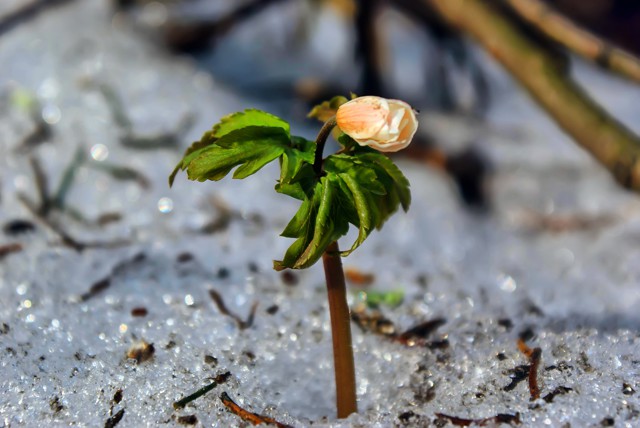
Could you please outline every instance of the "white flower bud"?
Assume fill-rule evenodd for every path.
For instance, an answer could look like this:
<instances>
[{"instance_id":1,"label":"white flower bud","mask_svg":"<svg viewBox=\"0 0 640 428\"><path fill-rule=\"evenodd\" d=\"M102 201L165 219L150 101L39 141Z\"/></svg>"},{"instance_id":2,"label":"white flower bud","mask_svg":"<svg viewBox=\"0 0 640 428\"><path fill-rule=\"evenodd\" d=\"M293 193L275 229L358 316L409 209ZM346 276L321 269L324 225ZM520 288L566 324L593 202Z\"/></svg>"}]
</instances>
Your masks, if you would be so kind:
<instances>
[{"instance_id":1,"label":"white flower bud","mask_svg":"<svg viewBox=\"0 0 640 428\"><path fill-rule=\"evenodd\" d=\"M338 108L336 116L337 126L346 134L352 138L361 146L369 146L382 152L396 152L408 146L417 130L418 124L416 116L410 105L403 101L372 96L362 96L349 101Z\"/></svg>"}]
</instances>

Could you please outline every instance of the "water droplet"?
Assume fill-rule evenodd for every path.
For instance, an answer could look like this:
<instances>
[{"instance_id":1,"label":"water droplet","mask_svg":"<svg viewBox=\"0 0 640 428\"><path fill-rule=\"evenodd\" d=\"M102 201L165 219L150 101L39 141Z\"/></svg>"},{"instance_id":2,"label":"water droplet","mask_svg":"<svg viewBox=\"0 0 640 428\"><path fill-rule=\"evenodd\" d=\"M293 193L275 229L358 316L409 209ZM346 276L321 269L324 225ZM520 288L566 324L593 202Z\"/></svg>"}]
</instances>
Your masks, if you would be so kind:
<instances>
[{"instance_id":1,"label":"water droplet","mask_svg":"<svg viewBox=\"0 0 640 428\"><path fill-rule=\"evenodd\" d=\"M60 91L60 87L57 81L53 78L46 78L39 87L37 91L37 95L41 98L45 100L49 100L57 97Z\"/></svg>"},{"instance_id":2,"label":"water droplet","mask_svg":"<svg viewBox=\"0 0 640 428\"><path fill-rule=\"evenodd\" d=\"M58 106L53 104L49 104L42 108L42 119L47 123L52 125L57 124L61 120L62 114L61 110Z\"/></svg>"},{"instance_id":3,"label":"water droplet","mask_svg":"<svg viewBox=\"0 0 640 428\"><path fill-rule=\"evenodd\" d=\"M515 291L517 287L517 285L515 281L511 276L507 275L500 275L498 279L498 284L501 290L510 293Z\"/></svg>"},{"instance_id":4,"label":"water droplet","mask_svg":"<svg viewBox=\"0 0 640 428\"><path fill-rule=\"evenodd\" d=\"M90 152L92 158L96 161L101 162L107 159L109 155L109 151L107 147L103 144L96 144L91 147Z\"/></svg>"},{"instance_id":5,"label":"water droplet","mask_svg":"<svg viewBox=\"0 0 640 428\"><path fill-rule=\"evenodd\" d=\"M27 291L28 287L26 283L21 283L16 287L16 291L18 295L24 295Z\"/></svg>"},{"instance_id":6,"label":"water droplet","mask_svg":"<svg viewBox=\"0 0 640 428\"><path fill-rule=\"evenodd\" d=\"M184 301L187 306L191 306L194 305L194 299L192 295L188 294L184 297Z\"/></svg>"},{"instance_id":7,"label":"water droplet","mask_svg":"<svg viewBox=\"0 0 640 428\"><path fill-rule=\"evenodd\" d=\"M29 299L25 300L24 300L22 304L24 308L28 309L32 307L32 303L31 300L27 300Z\"/></svg>"},{"instance_id":8,"label":"water droplet","mask_svg":"<svg viewBox=\"0 0 640 428\"><path fill-rule=\"evenodd\" d=\"M119 332L122 334L126 333L128 329L128 326L125 324L120 324L119 328Z\"/></svg>"},{"instance_id":9,"label":"water droplet","mask_svg":"<svg viewBox=\"0 0 640 428\"><path fill-rule=\"evenodd\" d=\"M157 204L159 212L166 214L166 213L170 213L173 209L174 204L173 203L172 199L171 199L167 197L164 197L159 199Z\"/></svg>"}]
</instances>

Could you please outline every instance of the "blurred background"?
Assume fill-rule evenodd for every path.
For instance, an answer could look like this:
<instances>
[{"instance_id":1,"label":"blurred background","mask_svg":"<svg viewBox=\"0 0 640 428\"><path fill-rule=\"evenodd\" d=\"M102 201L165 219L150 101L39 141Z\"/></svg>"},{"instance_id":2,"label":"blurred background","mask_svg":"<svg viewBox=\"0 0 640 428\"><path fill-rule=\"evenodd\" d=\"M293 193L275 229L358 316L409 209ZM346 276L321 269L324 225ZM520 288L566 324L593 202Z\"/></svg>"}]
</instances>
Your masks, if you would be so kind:
<instances>
[{"instance_id":1,"label":"blurred background","mask_svg":"<svg viewBox=\"0 0 640 428\"><path fill-rule=\"evenodd\" d=\"M478 124L484 123L511 88L504 75L481 48L449 26L425 2L402 0L241 0L103 0L109 31L123 45L126 38L138 38L177 62L192 64L198 71L203 90L225 88L249 103L255 103L298 124L301 133L310 138L318 125L306 119L306 113L312 106L337 94L378 95L406 100L424 113L425 123L412 146L402 154L450 175L466 205L483 210L490 205L485 183L490 167L487 157L478 146ZM69 28L69 36L60 33L45 41L34 38L32 47L47 51L47 43L66 43L69 38L76 40L64 49L65 58L45 57L36 61L41 68L49 66L53 76L43 82L26 82L31 74L24 69L35 66L26 60L6 70L4 94L11 99L14 87L21 87L42 100L61 87L55 73L77 73L76 88L86 92L97 89L114 113L115 122L128 133L136 120L145 120L134 100L130 100L117 89L117 80L127 78L126 59L114 58L75 29ZM548 2L578 24L632 52L640 53L640 3L630 0L555 0ZM0 7L0 36L25 27L56 9L80 7L78 0L5 0ZM177 97L174 111L180 111L175 130L181 147L197 136L193 126L209 122ZM446 138L438 126L429 126L428 120L441 114L456 118L456 131L467 130L454 138ZM33 137L36 141L46 139L47 115L56 117L58 106L47 106L46 98L41 104L44 121ZM145 78L149 88L160 83L162 76L150 69ZM160 115L171 116L170 108Z\"/></svg>"}]
</instances>

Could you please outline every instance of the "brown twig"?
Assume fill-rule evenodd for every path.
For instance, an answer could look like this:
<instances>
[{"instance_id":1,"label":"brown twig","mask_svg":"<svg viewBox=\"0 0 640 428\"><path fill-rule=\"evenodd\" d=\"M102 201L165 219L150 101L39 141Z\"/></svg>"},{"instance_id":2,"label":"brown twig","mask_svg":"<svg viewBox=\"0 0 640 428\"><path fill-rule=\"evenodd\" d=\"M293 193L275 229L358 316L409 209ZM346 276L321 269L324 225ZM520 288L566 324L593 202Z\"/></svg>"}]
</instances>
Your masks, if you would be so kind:
<instances>
[{"instance_id":1,"label":"brown twig","mask_svg":"<svg viewBox=\"0 0 640 428\"><path fill-rule=\"evenodd\" d=\"M1 245L0 248L0 260L1 260L10 254L23 251L23 246L19 243L11 243L13 244Z\"/></svg>"},{"instance_id":2,"label":"brown twig","mask_svg":"<svg viewBox=\"0 0 640 428\"><path fill-rule=\"evenodd\" d=\"M528 381L530 393L530 400L533 401L537 400L540 396L540 390L537 379L538 375L538 370L541 358L541 348L537 347L535 348L531 348L520 338L517 343L519 350L529 359L530 363L528 375Z\"/></svg>"},{"instance_id":3,"label":"brown twig","mask_svg":"<svg viewBox=\"0 0 640 428\"><path fill-rule=\"evenodd\" d=\"M125 413L125 409L122 409L119 411L114 415L108 418L104 426L106 428L113 428L118 425L118 424L122 419Z\"/></svg>"},{"instance_id":4,"label":"brown twig","mask_svg":"<svg viewBox=\"0 0 640 428\"><path fill-rule=\"evenodd\" d=\"M586 59L596 63L604 68L622 76L640 83L640 59L602 39L580 27L540 0L507 0L507 2L521 17L541 31L547 36Z\"/></svg>"},{"instance_id":5,"label":"brown twig","mask_svg":"<svg viewBox=\"0 0 640 428\"><path fill-rule=\"evenodd\" d=\"M249 314L246 320L241 319L238 315L232 312L227 308L225 303L221 295L216 291L210 288L209 292L210 296L221 314L228 316L234 320L240 330L244 330L249 328L253 325L256 311L258 306L258 302L254 302L251 307Z\"/></svg>"},{"instance_id":6,"label":"brown twig","mask_svg":"<svg viewBox=\"0 0 640 428\"><path fill-rule=\"evenodd\" d=\"M95 282L88 291L79 296L79 301L84 302L98 295L110 287L113 277L117 276L133 265L142 261L145 259L145 254L140 252L129 258L118 263L107 276Z\"/></svg>"},{"instance_id":7,"label":"brown twig","mask_svg":"<svg viewBox=\"0 0 640 428\"><path fill-rule=\"evenodd\" d=\"M475 425L484 426L489 424L493 425L502 424L514 424L519 425L521 422L519 413L513 414L499 414L493 417L478 419L472 419L462 418L441 413L434 414L439 418L449 420L453 425L460 426L466 426Z\"/></svg>"},{"instance_id":8,"label":"brown twig","mask_svg":"<svg viewBox=\"0 0 640 428\"><path fill-rule=\"evenodd\" d=\"M609 114L587 95L585 91L570 78L564 66L548 47L526 33L502 10L495 3L481 0L422 0L441 15L448 24L470 35L481 45L519 81L558 124L566 132L610 171L621 185L640 192L640 138Z\"/></svg>"},{"instance_id":9,"label":"brown twig","mask_svg":"<svg viewBox=\"0 0 640 428\"><path fill-rule=\"evenodd\" d=\"M431 335L435 330L446 323L446 319L438 318L422 322L401 333L398 332L393 322L383 316L380 312L376 311L367 314L363 306L352 311L351 318L363 332L372 332L378 335L386 337L393 341L409 347L421 346L433 349L449 346L446 336L429 342L426 338Z\"/></svg>"},{"instance_id":10,"label":"brown twig","mask_svg":"<svg viewBox=\"0 0 640 428\"><path fill-rule=\"evenodd\" d=\"M284 0L252 0L254 1L245 2L236 9L223 16L216 19L191 22L171 22L166 25L164 38L168 47L176 51L199 51L209 47L212 38L222 35L238 24L250 18L272 4L276 4Z\"/></svg>"},{"instance_id":11,"label":"brown twig","mask_svg":"<svg viewBox=\"0 0 640 428\"><path fill-rule=\"evenodd\" d=\"M380 39L376 30L376 19L380 9L380 0L357 0L357 10L354 23L356 35L356 54L357 58L362 64L361 78L359 89L362 94L383 96L383 86L381 72L382 64L381 55L382 53Z\"/></svg>"},{"instance_id":12,"label":"brown twig","mask_svg":"<svg viewBox=\"0 0 640 428\"><path fill-rule=\"evenodd\" d=\"M34 18L48 8L58 6L73 0L34 0L6 15L0 20L0 35L1 35L11 30L17 26Z\"/></svg>"},{"instance_id":13,"label":"brown twig","mask_svg":"<svg viewBox=\"0 0 640 428\"><path fill-rule=\"evenodd\" d=\"M229 396L226 392L223 392L220 397L221 400L227 409L238 416L245 421L253 425L268 424L277 426L279 428L292 428L291 426L281 423L269 417L250 412L244 409L235 403Z\"/></svg>"}]
</instances>

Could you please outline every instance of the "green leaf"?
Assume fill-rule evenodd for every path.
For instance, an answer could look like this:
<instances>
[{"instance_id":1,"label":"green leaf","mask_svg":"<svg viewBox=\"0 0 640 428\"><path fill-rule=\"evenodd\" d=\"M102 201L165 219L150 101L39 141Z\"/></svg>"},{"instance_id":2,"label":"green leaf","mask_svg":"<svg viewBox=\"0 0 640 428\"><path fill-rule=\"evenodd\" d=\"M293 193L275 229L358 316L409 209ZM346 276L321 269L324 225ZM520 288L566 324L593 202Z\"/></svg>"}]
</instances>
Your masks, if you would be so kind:
<instances>
[{"instance_id":1,"label":"green leaf","mask_svg":"<svg viewBox=\"0 0 640 428\"><path fill-rule=\"evenodd\" d=\"M306 117L315 118L322 122L325 122L332 118L336 113L338 108L343 104L350 100L343 96L334 96L331 100L322 102L321 104L315 105Z\"/></svg>"},{"instance_id":2,"label":"green leaf","mask_svg":"<svg viewBox=\"0 0 640 428\"><path fill-rule=\"evenodd\" d=\"M292 220L281 235L298 239L288 249L282 261L274 261L274 269L279 270L287 268L300 269L309 267L318 261L330 243L347 233L348 229L348 222L337 210L337 194L340 190L336 177L324 176L316 184L312 198L305 200Z\"/></svg>"},{"instance_id":3,"label":"green leaf","mask_svg":"<svg viewBox=\"0 0 640 428\"><path fill-rule=\"evenodd\" d=\"M206 131L200 141L195 142L188 148L186 150L183 156L183 158L176 166L172 172L169 177L169 186L171 187L178 172L182 170L183 172L187 167L191 161L200 155L204 149L214 144L216 140L213 134L213 131Z\"/></svg>"},{"instance_id":4,"label":"green leaf","mask_svg":"<svg viewBox=\"0 0 640 428\"><path fill-rule=\"evenodd\" d=\"M361 245L378 223L380 215L376 206L376 202L372 195L363 188L358 181L348 174L344 173L339 175L340 179L343 180L352 196L358 217L358 224L356 225L359 229L358 237L349 250L341 253L345 256L351 253L360 245Z\"/></svg>"},{"instance_id":5,"label":"green leaf","mask_svg":"<svg viewBox=\"0 0 640 428\"><path fill-rule=\"evenodd\" d=\"M233 174L233 178L240 179L253 174L271 161L279 157L285 150L289 143L289 138L282 128L258 127L250 126L230 132L217 140L215 144L199 149L188 156L189 160L186 168L189 179L201 181L210 180L218 181L227 175L234 167L239 166Z\"/></svg>"},{"instance_id":6,"label":"green leaf","mask_svg":"<svg viewBox=\"0 0 640 428\"><path fill-rule=\"evenodd\" d=\"M405 295L404 290L400 289L396 289L389 291L377 291L369 290L363 293L366 305L372 309L378 309L382 305L384 305L393 308L400 306L404 300Z\"/></svg>"},{"instance_id":7,"label":"green leaf","mask_svg":"<svg viewBox=\"0 0 640 428\"><path fill-rule=\"evenodd\" d=\"M377 152L369 152L367 153L362 153L357 155L357 158L366 164L370 165L376 169L376 173L379 177L385 174L390 178L393 184L393 193L396 193L402 207L405 212L407 211L411 203L410 184L408 180L396 165L386 156Z\"/></svg>"},{"instance_id":8,"label":"green leaf","mask_svg":"<svg viewBox=\"0 0 640 428\"><path fill-rule=\"evenodd\" d=\"M169 177L169 186L171 187L178 172L187 168L193 160L199 157L209 147L217 143L219 139L235 131L250 127L254 127L273 128L282 130L289 139L289 124L278 117L262 111L253 109L250 109L243 112L234 113L223 117L219 123L214 126L212 130L205 132L201 140L193 143L185 152L182 159L173 170Z\"/></svg>"},{"instance_id":9,"label":"green leaf","mask_svg":"<svg viewBox=\"0 0 640 428\"><path fill-rule=\"evenodd\" d=\"M311 166L314 162L316 143L303 138L295 136L291 138L291 147L286 147L282 157L280 183L283 184L287 184L298 178L300 171L305 164L310 164Z\"/></svg>"},{"instance_id":10,"label":"green leaf","mask_svg":"<svg viewBox=\"0 0 640 428\"><path fill-rule=\"evenodd\" d=\"M214 138L220 138L232 132L243 128L256 126L259 127L267 127L282 128L288 136L290 132L290 127L287 122L272 114L256 109L248 109L242 112L233 113L222 118L219 123L214 126L211 132Z\"/></svg>"},{"instance_id":11,"label":"green leaf","mask_svg":"<svg viewBox=\"0 0 640 428\"><path fill-rule=\"evenodd\" d=\"M285 194L299 200L303 201L308 198L312 198L315 186L318 180L314 170L312 164L307 164L303 164L293 180L286 182L279 181L275 186L275 190L279 193Z\"/></svg>"}]
</instances>

